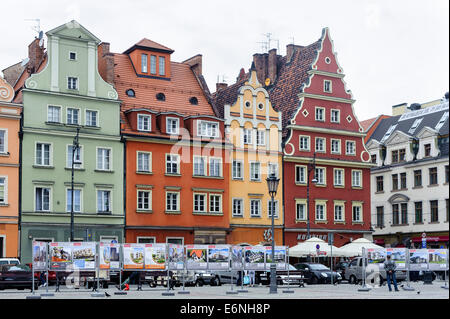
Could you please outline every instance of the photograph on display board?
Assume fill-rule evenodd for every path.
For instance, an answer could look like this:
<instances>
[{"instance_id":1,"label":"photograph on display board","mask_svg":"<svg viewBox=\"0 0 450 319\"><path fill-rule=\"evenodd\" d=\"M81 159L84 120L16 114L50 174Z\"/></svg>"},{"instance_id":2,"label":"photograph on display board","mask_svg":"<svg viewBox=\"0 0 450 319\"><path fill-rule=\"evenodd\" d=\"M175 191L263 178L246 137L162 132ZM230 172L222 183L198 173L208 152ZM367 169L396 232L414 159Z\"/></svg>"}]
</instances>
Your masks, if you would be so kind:
<instances>
[{"instance_id":1,"label":"photograph on display board","mask_svg":"<svg viewBox=\"0 0 450 319\"><path fill-rule=\"evenodd\" d=\"M239 270L243 269L243 247L239 246L232 246L231 249L231 263L232 269Z\"/></svg>"},{"instance_id":2,"label":"photograph on display board","mask_svg":"<svg viewBox=\"0 0 450 319\"><path fill-rule=\"evenodd\" d=\"M230 247L225 245L210 245L212 246L208 246L208 264L209 269L220 269L227 270L229 269Z\"/></svg>"},{"instance_id":3,"label":"photograph on display board","mask_svg":"<svg viewBox=\"0 0 450 319\"><path fill-rule=\"evenodd\" d=\"M169 244L168 254L168 258L169 268L172 269L184 269L184 247L181 245Z\"/></svg>"},{"instance_id":4,"label":"photograph on display board","mask_svg":"<svg viewBox=\"0 0 450 319\"><path fill-rule=\"evenodd\" d=\"M145 244L145 269L158 269L160 270L165 269L166 257L166 245L164 244Z\"/></svg>"},{"instance_id":5,"label":"photograph on display board","mask_svg":"<svg viewBox=\"0 0 450 319\"><path fill-rule=\"evenodd\" d=\"M383 264L386 258L386 249L367 249L366 252L369 265L370 263L377 264Z\"/></svg>"},{"instance_id":6,"label":"photograph on display board","mask_svg":"<svg viewBox=\"0 0 450 319\"><path fill-rule=\"evenodd\" d=\"M196 246L187 246L186 249L186 259L187 263L186 265L188 269L206 269L207 267L207 246L203 245L198 245Z\"/></svg>"},{"instance_id":7,"label":"photograph on display board","mask_svg":"<svg viewBox=\"0 0 450 319\"><path fill-rule=\"evenodd\" d=\"M33 242L33 268L36 270L42 270L46 269L47 259L47 243L43 242Z\"/></svg>"},{"instance_id":8,"label":"photograph on display board","mask_svg":"<svg viewBox=\"0 0 450 319\"><path fill-rule=\"evenodd\" d=\"M429 265L431 270L435 270L446 269L447 267L447 250L443 249L429 249L428 252L428 259Z\"/></svg>"},{"instance_id":9,"label":"photograph on display board","mask_svg":"<svg viewBox=\"0 0 450 319\"><path fill-rule=\"evenodd\" d=\"M273 262L277 264L276 265L277 269L281 270L285 270L286 268L286 255L287 255L285 246L276 246L274 250L275 257ZM271 247L266 247L266 268L270 270L270 265L272 262L272 251Z\"/></svg>"},{"instance_id":10,"label":"photograph on display board","mask_svg":"<svg viewBox=\"0 0 450 319\"><path fill-rule=\"evenodd\" d=\"M50 243L50 263L51 268L56 269L64 269L68 267L68 266L72 264L72 247L71 243L64 243L52 242L54 243Z\"/></svg>"},{"instance_id":11,"label":"photograph on display board","mask_svg":"<svg viewBox=\"0 0 450 319\"><path fill-rule=\"evenodd\" d=\"M386 254L391 256L391 260L392 260L396 263L398 268L405 268L406 266L406 249L404 248L387 248L386 250Z\"/></svg>"},{"instance_id":12,"label":"photograph on display board","mask_svg":"<svg viewBox=\"0 0 450 319\"><path fill-rule=\"evenodd\" d=\"M248 269L264 269L265 267L265 247L258 247L252 246L254 247L245 247L244 260L245 258L245 268Z\"/></svg>"},{"instance_id":13,"label":"photograph on display board","mask_svg":"<svg viewBox=\"0 0 450 319\"><path fill-rule=\"evenodd\" d=\"M144 246L142 245L138 245L124 244L123 247L123 265L124 269L143 269L144 267Z\"/></svg>"},{"instance_id":14,"label":"photograph on display board","mask_svg":"<svg viewBox=\"0 0 450 319\"><path fill-rule=\"evenodd\" d=\"M73 264L74 268L83 269L95 269L95 260L96 244L91 242L85 242L81 243L72 243L72 250Z\"/></svg>"},{"instance_id":15,"label":"photograph on display board","mask_svg":"<svg viewBox=\"0 0 450 319\"><path fill-rule=\"evenodd\" d=\"M424 269L428 268L428 250L426 249L414 249L409 251L409 255L410 268L413 269Z\"/></svg>"},{"instance_id":16,"label":"photograph on display board","mask_svg":"<svg viewBox=\"0 0 450 319\"><path fill-rule=\"evenodd\" d=\"M100 243L100 253L99 251L100 259L100 268L103 269L119 269L120 267L120 257L119 252L120 248L119 244L114 244Z\"/></svg>"}]
</instances>

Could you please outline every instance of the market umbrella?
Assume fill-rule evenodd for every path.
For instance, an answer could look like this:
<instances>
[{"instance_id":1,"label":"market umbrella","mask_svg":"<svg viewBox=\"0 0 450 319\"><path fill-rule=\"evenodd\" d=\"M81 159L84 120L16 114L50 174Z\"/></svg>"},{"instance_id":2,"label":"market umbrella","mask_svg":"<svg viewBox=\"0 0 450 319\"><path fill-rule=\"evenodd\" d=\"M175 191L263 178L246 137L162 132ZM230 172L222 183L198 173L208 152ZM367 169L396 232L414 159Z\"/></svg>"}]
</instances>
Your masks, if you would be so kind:
<instances>
[{"instance_id":1,"label":"market umbrella","mask_svg":"<svg viewBox=\"0 0 450 319\"><path fill-rule=\"evenodd\" d=\"M385 248L375 244L369 240L364 238L360 238L355 240L350 243L345 245L340 248L345 254L350 257L357 256L362 256L362 250L363 246L366 250L369 249L381 249Z\"/></svg>"},{"instance_id":2,"label":"market umbrella","mask_svg":"<svg viewBox=\"0 0 450 319\"><path fill-rule=\"evenodd\" d=\"M345 257L349 256L338 247L328 245L328 243L316 237L311 238L306 240L290 248L289 249L289 256L292 257L316 256L325 257L331 257L331 247L332 251L333 257ZM319 255L317 255L317 245L319 245Z\"/></svg>"}]
</instances>

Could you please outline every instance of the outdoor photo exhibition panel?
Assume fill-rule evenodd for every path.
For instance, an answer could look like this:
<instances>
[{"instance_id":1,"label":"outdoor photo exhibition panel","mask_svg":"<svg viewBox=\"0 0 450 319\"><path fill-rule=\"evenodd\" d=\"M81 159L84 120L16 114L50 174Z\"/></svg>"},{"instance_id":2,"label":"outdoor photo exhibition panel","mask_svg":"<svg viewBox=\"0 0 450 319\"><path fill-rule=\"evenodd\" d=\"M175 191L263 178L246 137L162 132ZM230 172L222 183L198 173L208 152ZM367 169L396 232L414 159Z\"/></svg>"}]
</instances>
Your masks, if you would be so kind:
<instances>
[{"instance_id":1,"label":"outdoor photo exhibition panel","mask_svg":"<svg viewBox=\"0 0 450 319\"><path fill-rule=\"evenodd\" d=\"M265 251L266 251L265 247L261 246L245 246L244 249L244 266L246 270L265 270Z\"/></svg>"},{"instance_id":2,"label":"outdoor photo exhibition panel","mask_svg":"<svg viewBox=\"0 0 450 319\"><path fill-rule=\"evenodd\" d=\"M47 263L48 253L47 242L43 242L35 241L32 244L33 248L32 253L33 270L36 271L43 271L47 270Z\"/></svg>"},{"instance_id":3,"label":"outdoor photo exhibition panel","mask_svg":"<svg viewBox=\"0 0 450 319\"><path fill-rule=\"evenodd\" d=\"M436 271L448 270L448 250L442 249L428 249L428 258L429 270Z\"/></svg>"},{"instance_id":4,"label":"outdoor photo exhibition panel","mask_svg":"<svg viewBox=\"0 0 450 319\"><path fill-rule=\"evenodd\" d=\"M184 245L170 244L168 246L168 259L167 266L168 264L168 269L173 270L183 270L185 262L184 261Z\"/></svg>"},{"instance_id":5,"label":"outdoor photo exhibition panel","mask_svg":"<svg viewBox=\"0 0 450 319\"><path fill-rule=\"evenodd\" d=\"M428 249L410 249L409 252L409 260L410 270L428 270Z\"/></svg>"},{"instance_id":6,"label":"outdoor photo exhibition panel","mask_svg":"<svg viewBox=\"0 0 450 319\"><path fill-rule=\"evenodd\" d=\"M144 258L145 244L122 244L123 260L123 270L144 270Z\"/></svg>"},{"instance_id":7,"label":"outdoor photo exhibition panel","mask_svg":"<svg viewBox=\"0 0 450 319\"><path fill-rule=\"evenodd\" d=\"M165 244L145 244L144 257L144 268L147 270L166 270L166 265L167 245Z\"/></svg>"},{"instance_id":8,"label":"outdoor photo exhibition panel","mask_svg":"<svg viewBox=\"0 0 450 319\"><path fill-rule=\"evenodd\" d=\"M100 242L99 246L100 264L100 269L105 270L120 270L120 244L116 243L108 243Z\"/></svg>"},{"instance_id":9,"label":"outdoor photo exhibition panel","mask_svg":"<svg viewBox=\"0 0 450 319\"><path fill-rule=\"evenodd\" d=\"M269 245L264 248L266 249L265 254L265 268L267 271L270 270L270 266L272 262L276 263L276 269L279 270L287 270L287 250L286 246L276 246L274 250L274 254L275 256L273 262L272 259L272 249Z\"/></svg>"},{"instance_id":10,"label":"outdoor photo exhibition panel","mask_svg":"<svg viewBox=\"0 0 450 319\"><path fill-rule=\"evenodd\" d=\"M208 245L208 254L207 258L208 264L208 270L221 270L226 271L230 269L230 245Z\"/></svg>"},{"instance_id":11,"label":"outdoor photo exhibition panel","mask_svg":"<svg viewBox=\"0 0 450 319\"><path fill-rule=\"evenodd\" d=\"M232 270L243 270L244 265L243 260L243 247L241 246L232 246L231 249L231 266Z\"/></svg>"},{"instance_id":12,"label":"outdoor photo exhibition panel","mask_svg":"<svg viewBox=\"0 0 450 319\"><path fill-rule=\"evenodd\" d=\"M207 260L208 250L208 245L187 245L185 246L186 250L186 269L191 270L207 270L208 268Z\"/></svg>"},{"instance_id":13,"label":"outdoor photo exhibition panel","mask_svg":"<svg viewBox=\"0 0 450 319\"><path fill-rule=\"evenodd\" d=\"M396 263L398 270L402 270L406 269L406 249L404 248L386 248L386 256L391 256L391 260L392 260Z\"/></svg>"}]
</instances>

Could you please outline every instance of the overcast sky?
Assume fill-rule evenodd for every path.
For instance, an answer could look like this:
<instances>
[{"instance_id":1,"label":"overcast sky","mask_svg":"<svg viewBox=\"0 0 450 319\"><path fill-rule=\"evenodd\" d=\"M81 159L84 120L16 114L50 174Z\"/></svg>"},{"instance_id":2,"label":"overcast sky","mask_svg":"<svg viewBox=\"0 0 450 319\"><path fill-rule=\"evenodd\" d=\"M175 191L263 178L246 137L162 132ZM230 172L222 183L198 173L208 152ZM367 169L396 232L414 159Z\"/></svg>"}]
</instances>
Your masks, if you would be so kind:
<instances>
[{"instance_id":1,"label":"overcast sky","mask_svg":"<svg viewBox=\"0 0 450 319\"><path fill-rule=\"evenodd\" d=\"M279 47L279 54L285 55L287 43L307 45L319 39L322 28L329 27L339 62L346 75L345 80L356 101L354 105L359 121L382 114L391 114L391 106L400 103L421 103L441 98L449 89L449 0L443 0L344 0L325 0L319 1L295 0L238 0L219 1L207 0L153 0L101 1L47 0L33 1L15 0L2 7L0 25L3 32L0 54L0 70L27 57L27 46L37 34L32 28L36 23L25 19L40 19L40 28L45 32L73 19L77 21L103 41L110 42L112 52L122 52L144 37L148 38L173 49L172 61L180 62L199 53L203 55L203 72L211 92L215 92L215 86L218 76L230 84L234 83L241 67L250 68L253 54L262 52L261 42L266 40L265 34L271 33L271 47Z\"/></svg>"}]
</instances>

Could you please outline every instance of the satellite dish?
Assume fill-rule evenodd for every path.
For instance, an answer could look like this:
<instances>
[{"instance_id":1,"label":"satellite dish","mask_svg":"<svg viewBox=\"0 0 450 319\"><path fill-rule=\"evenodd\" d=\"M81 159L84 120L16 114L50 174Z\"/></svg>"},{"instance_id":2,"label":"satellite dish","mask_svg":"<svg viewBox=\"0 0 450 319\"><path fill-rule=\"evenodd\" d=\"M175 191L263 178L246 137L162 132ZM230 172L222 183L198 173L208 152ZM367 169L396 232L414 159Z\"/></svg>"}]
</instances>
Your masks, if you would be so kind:
<instances>
[{"instance_id":1,"label":"satellite dish","mask_svg":"<svg viewBox=\"0 0 450 319\"><path fill-rule=\"evenodd\" d=\"M265 81L265 85L268 86L269 86L271 82L270 78L266 78Z\"/></svg>"},{"instance_id":2,"label":"satellite dish","mask_svg":"<svg viewBox=\"0 0 450 319\"><path fill-rule=\"evenodd\" d=\"M42 37L39 41L39 46L42 47L43 45L44 40Z\"/></svg>"},{"instance_id":3,"label":"satellite dish","mask_svg":"<svg viewBox=\"0 0 450 319\"><path fill-rule=\"evenodd\" d=\"M22 60L21 65L21 66L25 66L29 61L31 59L28 58L26 58Z\"/></svg>"},{"instance_id":4,"label":"satellite dish","mask_svg":"<svg viewBox=\"0 0 450 319\"><path fill-rule=\"evenodd\" d=\"M43 38L43 31L39 31L39 33L38 38L41 39Z\"/></svg>"}]
</instances>

